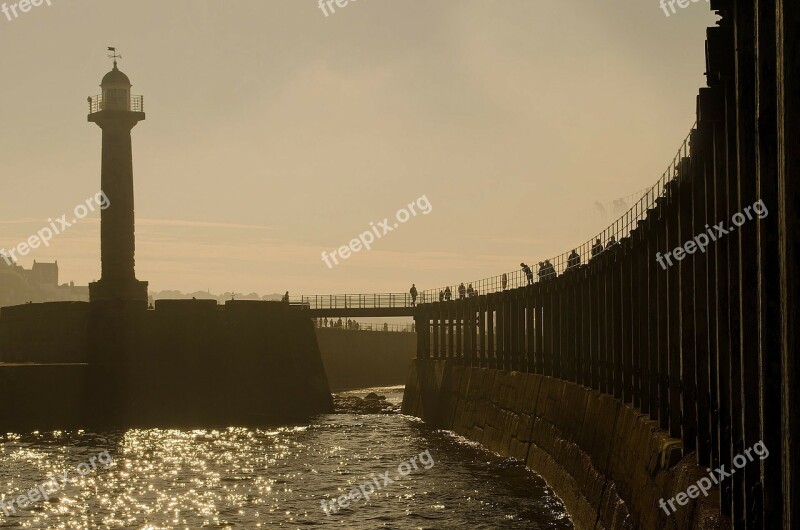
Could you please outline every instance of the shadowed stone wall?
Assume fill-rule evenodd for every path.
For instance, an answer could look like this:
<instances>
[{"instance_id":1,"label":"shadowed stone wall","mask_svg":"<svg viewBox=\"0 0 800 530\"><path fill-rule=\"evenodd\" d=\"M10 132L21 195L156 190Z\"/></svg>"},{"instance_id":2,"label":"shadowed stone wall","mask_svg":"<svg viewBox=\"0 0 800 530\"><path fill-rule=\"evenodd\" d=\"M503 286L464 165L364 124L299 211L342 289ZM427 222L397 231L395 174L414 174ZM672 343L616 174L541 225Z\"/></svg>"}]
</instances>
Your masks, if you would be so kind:
<instances>
[{"instance_id":1,"label":"shadowed stone wall","mask_svg":"<svg viewBox=\"0 0 800 530\"><path fill-rule=\"evenodd\" d=\"M416 357L417 333L405 332L359 331L318 328L316 334L329 384L333 391L381 386L404 385L410 362Z\"/></svg>"},{"instance_id":2,"label":"shadowed stone wall","mask_svg":"<svg viewBox=\"0 0 800 530\"><path fill-rule=\"evenodd\" d=\"M580 529L602 528L613 529L640 528L649 530L727 528L729 524L719 513L719 493L716 488L705 498L690 501L668 517L659 507L659 498L670 499L708 473L696 465L694 454L684 455L680 440L671 438L644 414L612 397L576 384L541 375L461 366L452 361L415 360L407 382L402 412L417 416L438 427L454 431L504 456L516 458L541 475L565 503L576 527Z\"/></svg>"},{"instance_id":3,"label":"shadowed stone wall","mask_svg":"<svg viewBox=\"0 0 800 530\"><path fill-rule=\"evenodd\" d=\"M333 412L332 401L311 320L281 303L236 301L219 308L214 301L158 301L155 311L145 310L143 305L106 302L75 304L34 304L1 309L0 318L0 386L0 400L9 413L2 427L12 430L124 427L192 427L271 424L300 421L313 414Z\"/></svg>"}]
</instances>

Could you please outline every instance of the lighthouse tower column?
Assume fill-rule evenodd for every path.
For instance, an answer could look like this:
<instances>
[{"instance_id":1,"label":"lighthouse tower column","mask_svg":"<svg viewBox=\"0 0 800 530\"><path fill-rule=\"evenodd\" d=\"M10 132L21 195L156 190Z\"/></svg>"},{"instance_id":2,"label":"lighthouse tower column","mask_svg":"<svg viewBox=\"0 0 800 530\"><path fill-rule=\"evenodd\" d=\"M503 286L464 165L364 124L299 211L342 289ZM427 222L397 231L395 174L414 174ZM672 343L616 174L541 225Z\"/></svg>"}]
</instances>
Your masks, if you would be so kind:
<instances>
[{"instance_id":1,"label":"lighthouse tower column","mask_svg":"<svg viewBox=\"0 0 800 530\"><path fill-rule=\"evenodd\" d=\"M109 206L101 211L101 251L102 271L100 280L90 284L90 301L136 301L147 302L147 282L138 281L135 276L135 240L133 174L131 130L140 121L145 119L142 96L130 96L131 84L128 77L118 69L115 57L113 70L106 74L101 83L102 94L88 98L90 110L88 121L97 124L102 130L101 188L108 198Z\"/></svg>"}]
</instances>

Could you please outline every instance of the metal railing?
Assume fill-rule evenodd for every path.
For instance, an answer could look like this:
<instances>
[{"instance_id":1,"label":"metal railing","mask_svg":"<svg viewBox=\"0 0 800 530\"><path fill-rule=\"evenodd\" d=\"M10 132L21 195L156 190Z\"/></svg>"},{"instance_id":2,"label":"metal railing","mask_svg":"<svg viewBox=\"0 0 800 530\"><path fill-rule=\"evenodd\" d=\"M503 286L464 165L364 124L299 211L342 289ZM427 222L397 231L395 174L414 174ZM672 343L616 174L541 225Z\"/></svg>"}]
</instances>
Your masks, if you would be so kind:
<instances>
[{"instance_id":1,"label":"metal railing","mask_svg":"<svg viewBox=\"0 0 800 530\"><path fill-rule=\"evenodd\" d=\"M143 100L143 96L139 95L131 95L128 102L122 101L121 104L117 101L106 102L101 94L88 97L87 100L90 114L106 110L125 110L133 112L144 112Z\"/></svg>"},{"instance_id":2,"label":"metal railing","mask_svg":"<svg viewBox=\"0 0 800 530\"><path fill-rule=\"evenodd\" d=\"M325 329L336 329L348 331L373 331L396 332L415 332L415 325L413 324L363 323L351 320L341 320L317 318L312 320L316 328Z\"/></svg>"},{"instance_id":3,"label":"metal railing","mask_svg":"<svg viewBox=\"0 0 800 530\"><path fill-rule=\"evenodd\" d=\"M406 308L415 307L410 293L374 293L372 294L350 294L289 296L289 302L293 305L302 305L309 309L375 309ZM425 303L424 293L420 293L416 300L416 304Z\"/></svg>"},{"instance_id":4,"label":"metal railing","mask_svg":"<svg viewBox=\"0 0 800 530\"><path fill-rule=\"evenodd\" d=\"M678 176L680 166L686 163L690 155L689 143L690 131L667 169L653 186L644 191L643 195L618 219L594 237L571 250L530 266L530 274L518 269L487 278L420 291L414 303L409 293L390 293L293 296L289 300L292 305L302 305L309 309L355 309L410 308L416 305L444 300L481 295L525 286L538 281L545 281L586 265L595 257L630 234L647 215L648 211L655 206L657 200L665 195L667 184Z\"/></svg>"},{"instance_id":5,"label":"metal railing","mask_svg":"<svg viewBox=\"0 0 800 530\"><path fill-rule=\"evenodd\" d=\"M528 264L531 269L531 276L518 269L495 276L467 282L422 291L419 296L429 301L448 300L447 292L449 288L450 299L479 295L521 287L535 282L554 278L574 268L583 266L610 246L615 244L628 235L647 214L648 210L652 208L660 197L664 196L666 185L678 175L678 168L689 156L689 133L667 169L653 186L648 189L629 209L629 210L596 236L566 252L535 264Z\"/></svg>"}]
</instances>

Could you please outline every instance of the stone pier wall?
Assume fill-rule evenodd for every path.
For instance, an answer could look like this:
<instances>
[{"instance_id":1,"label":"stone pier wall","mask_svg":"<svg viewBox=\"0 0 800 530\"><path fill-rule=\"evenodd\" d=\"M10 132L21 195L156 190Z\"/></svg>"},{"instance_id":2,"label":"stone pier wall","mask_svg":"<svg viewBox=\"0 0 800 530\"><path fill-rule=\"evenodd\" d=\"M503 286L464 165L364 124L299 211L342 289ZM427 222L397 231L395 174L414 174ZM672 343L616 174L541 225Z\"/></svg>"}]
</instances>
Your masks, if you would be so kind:
<instances>
[{"instance_id":1,"label":"stone pier wall","mask_svg":"<svg viewBox=\"0 0 800 530\"><path fill-rule=\"evenodd\" d=\"M564 502L577 529L644 529L649 530L729 528L729 522L719 514L719 490L713 489L708 497L690 501L669 516L659 507L659 499L671 499L708 473L696 465L694 454L684 455L680 440L674 439L637 410L609 396L575 384L541 375L461 366L454 361L414 360L407 382L403 405L403 413L417 416L438 427L454 431L504 456L517 458L543 477Z\"/></svg>"},{"instance_id":2,"label":"stone pier wall","mask_svg":"<svg viewBox=\"0 0 800 530\"><path fill-rule=\"evenodd\" d=\"M316 334L330 388L334 391L381 386L404 385L409 365L416 355L417 335L411 332L358 331L327 328L317 328Z\"/></svg>"},{"instance_id":3,"label":"stone pier wall","mask_svg":"<svg viewBox=\"0 0 800 530\"><path fill-rule=\"evenodd\" d=\"M143 305L100 302L73 304L33 304L0 310L0 401L5 409L2 425L9 432L49 429L137 427L182 428L241 425L269 425L303 421L313 414L333 412L333 404L312 323L300 311L280 303L235 301L220 307L213 301L158 301L154 312Z\"/></svg>"}]
</instances>

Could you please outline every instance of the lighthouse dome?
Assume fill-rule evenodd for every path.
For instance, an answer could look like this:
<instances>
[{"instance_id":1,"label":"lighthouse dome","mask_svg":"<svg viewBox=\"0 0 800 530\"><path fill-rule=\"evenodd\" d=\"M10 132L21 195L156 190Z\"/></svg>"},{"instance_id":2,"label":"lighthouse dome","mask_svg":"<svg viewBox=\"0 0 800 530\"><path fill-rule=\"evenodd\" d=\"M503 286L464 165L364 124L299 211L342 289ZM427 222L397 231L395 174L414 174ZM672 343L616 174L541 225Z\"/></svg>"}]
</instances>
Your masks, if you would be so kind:
<instances>
[{"instance_id":1,"label":"lighthouse dome","mask_svg":"<svg viewBox=\"0 0 800 530\"><path fill-rule=\"evenodd\" d=\"M102 88L125 88L130 89L131 85L130 81L127 75L122 72L115 66L112 71L107 73L102 80L101 85Z\"/></svg>"},{"instance_id":2,"label":"lighthouse dome","mask_svg":"<svg viewBox=\"0 0 800 530\"><path fill-rule=\"evenodd\" d=\"M125 74L118 70L115 63L113 70L104 76L101 84L102 92L102 110L130 111L130 96L131 84L128 77Z\"/></svg>"}]
</instances>

